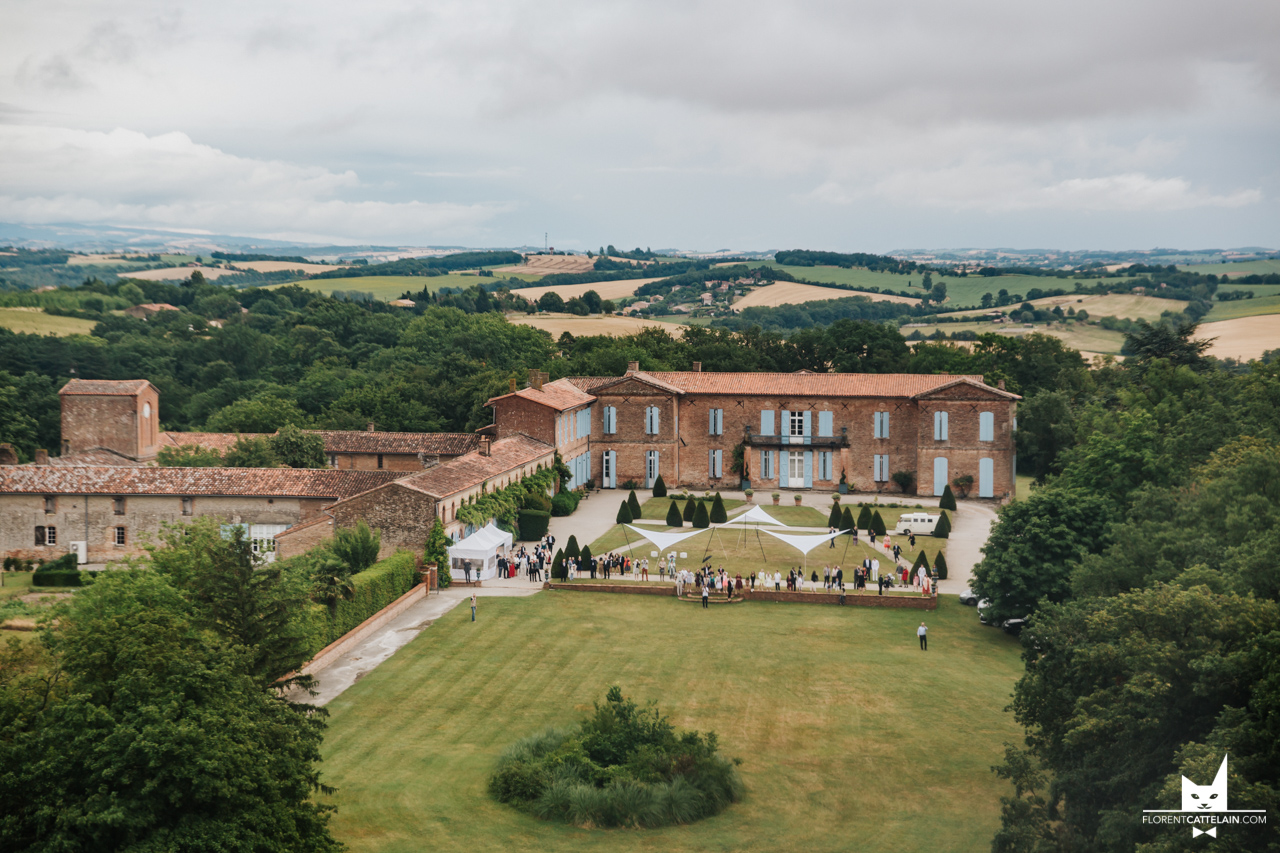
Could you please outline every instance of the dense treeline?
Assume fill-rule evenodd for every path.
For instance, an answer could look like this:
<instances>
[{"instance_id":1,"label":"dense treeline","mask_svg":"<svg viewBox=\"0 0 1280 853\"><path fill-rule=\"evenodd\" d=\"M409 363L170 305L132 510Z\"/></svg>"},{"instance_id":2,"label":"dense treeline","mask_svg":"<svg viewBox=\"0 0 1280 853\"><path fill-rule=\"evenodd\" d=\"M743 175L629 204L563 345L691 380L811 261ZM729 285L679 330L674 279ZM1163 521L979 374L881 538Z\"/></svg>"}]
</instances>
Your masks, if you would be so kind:
<instances>
[{"instance_id":1,"label":"dense treeline","mask_svg":"<svg viewBox=\"0 0 1280 853\"><path fill-rule=\"evenodd\" d=\"M412 258L377 264L356 265L322 272L311 277L317 279L352 278L375 276L439 276L455 271L487 266L512 265L521 263L524 258L520 254L508 251L466 252L436 257Z\"/></svg>"},{"instance_id":2,"label":"dense treeline","mask_svg":"<svg viewBox=\"0 0 1280 853\"><path fill-rule=\"evenodd\" d=\"M1229 752L1231 808L1280 808L1280 743L1275 736L1280 703L1280 576L1273 550L1280 537L1280 363L1254 362L1245 369L1204 357L1205 343L1191 340L1194 327L1138 324L1125 341L1131 358L1031 393L1019 406L1018 458L1029 457L1045 484L1002 510L972 582L996 620L1031 615L1023 639L1026 673L1016 687L1012 709L1026 731L1025 747L1010 747L999 773L1014 782L994 851L1181 851L1186 826L1171 830L1138 821L1141 810L1179 807L1181 775L1206 785ZM1276 850L1278 837L1264 826L1232 826L1230 850Z\"/></svg>"},{"instance_id":3,"label":"dense treeline","mask_svg":"<svg viewBox=\"0 0 1280 853\"><path fill-rule=\"evenodd\" d=\"M300 256L284 256L265 254L255 254L233 253L214 250L211 254L211 258L233 262L279 261L283 262L310 263L307 259Z\"/></svg>"},{"instance_id":4,"label":"dense treeline","mask_svg":"<svg viewBox=\"0 0 1280 853\"><path fill-rule=\"evenodd\" d=\"M841 253L825 251L801 250L785 250L775 253L775 261L780 264L791 266L833 266L847 268L865 268L871 270L904 274L922 268L916 262L880 255L864 253Z\"/></svg>"}]
</instances>

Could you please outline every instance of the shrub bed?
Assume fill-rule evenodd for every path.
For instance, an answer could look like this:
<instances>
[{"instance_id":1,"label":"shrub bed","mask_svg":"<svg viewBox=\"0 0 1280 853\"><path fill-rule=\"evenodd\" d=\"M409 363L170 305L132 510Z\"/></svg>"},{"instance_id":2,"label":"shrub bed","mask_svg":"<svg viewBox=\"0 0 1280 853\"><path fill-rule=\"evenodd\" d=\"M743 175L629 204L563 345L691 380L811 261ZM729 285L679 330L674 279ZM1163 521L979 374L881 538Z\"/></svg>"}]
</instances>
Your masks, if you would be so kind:
<instances>
[{"instance_id":1,"label":"shrub bed","mask_svg":"<svg viewBox=\"0 0 1280 853\"><path fill-rule=\"evenodd\" d=\"M332 609L320 603L312 605L309 615L308 642L312 656L350 631L410 590L420 579L413 552L401 551L350 577L355 590L352 598L338 600Z\"/></svg>"},{"instance_id":2,"label":"shrub bed","mask_svg":"<svg viewBox=\"0 0 1280 853\"><path fill-rule=\"evenodd\" d=\"M716 814L742 797L742 783L734 763L718 755L716 733L679 732L652 706L640 708L615 686L608 691L604 704L596 704L594 714L577 728L550 729L517 742L504 753L489 781L489 793L498 800L542 819L560 821L583 827L652 827L689 823Z\"/></svg>"}]
</instances>

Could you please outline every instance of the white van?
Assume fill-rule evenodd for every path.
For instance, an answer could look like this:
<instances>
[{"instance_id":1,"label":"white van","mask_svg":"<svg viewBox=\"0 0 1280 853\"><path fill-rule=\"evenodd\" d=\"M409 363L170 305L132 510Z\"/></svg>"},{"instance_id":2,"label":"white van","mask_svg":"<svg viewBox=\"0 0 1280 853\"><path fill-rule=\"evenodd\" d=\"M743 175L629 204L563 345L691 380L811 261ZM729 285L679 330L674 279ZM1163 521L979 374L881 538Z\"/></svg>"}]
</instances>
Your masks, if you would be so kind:
<instances>
[{"instance_id":1,"label":"white van","mask_svg":"<svg viewBox=\"0 0 1280 853\"><path fill-rule=\"evenodd\" d=\"M925 513L904 513L899 519L894 533L898 535L908 535L913 533L917 535L931 535L940 519L940 515L932 515Z\"/></svg>"}]
</instances>

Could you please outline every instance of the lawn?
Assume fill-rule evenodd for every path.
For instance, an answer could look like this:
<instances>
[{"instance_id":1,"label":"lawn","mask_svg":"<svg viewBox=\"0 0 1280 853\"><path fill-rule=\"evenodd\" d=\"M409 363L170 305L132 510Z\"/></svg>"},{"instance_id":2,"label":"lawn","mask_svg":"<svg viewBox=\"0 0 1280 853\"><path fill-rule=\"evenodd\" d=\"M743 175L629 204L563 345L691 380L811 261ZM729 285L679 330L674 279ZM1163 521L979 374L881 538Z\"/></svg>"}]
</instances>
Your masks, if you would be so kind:
<instances>
[{"instance_id":1,"label":"lawn","mask_svg":"<svg viewBox=\"0 0 1280 853\"><path fill-rule=\"evenodd\" d=\"M19 620L24 623L34 623L55 602L69 593L74 592L74 588L42 587L34 590L42 594L42 600L34 602L22 602L17 599L32 593L31 572L1 572L4 585L0 589L0 626L11 620ZM0 629L0 643L5 643L10 637L15 638L24 643L34 641L38 636L37 631Z\"/></svg>"},{"instance_id":2,"label":"lawn","mask_svg":"<svg viewBox=\"0 0 1280 853\"><path fill-rule=\"evenodd\" d=\"M706 610L666 598L545 591L529 598L482 599L476 624L464 607L456 608L327 706L331 715L324 747L323 782L336 787L334 833L354 851L615 851L866 850L944 853L987 849L999 821L999 797L1011 791L989 771L1021 732L1004 709L1021 668L1017 641L979 624L973 612L946 596L924 619L930 627L930 652L921 653L915 639L918 611L752 602ZM494 760L511 742L547 727L580 720L612 683L640 702L654 700L679 728L717 731L724 754L741 759L746 798L717 816L688 826L651 830L588 830L541 822L489 799L484 788Z\"/></svg>"},{"instance_id":3,"label":"lawn","mask_svg":"<svg viewBox=\"0 0 1280 853\"><path fill-rule=\"evenodd\" d=\"M1178 270L1195 272L1203 275L1216 274L1220 276L1224 274L1239 275L1280 273L1280 259L1273 258L1249 261L1192 265L1179 265Z\"/></svg>"},{"instance_id":4,"label":"lawn","mask_svg":"<svg viewBox=\"0 0 1280 853\"><path fill-rule=\"evenodd\" d=\"M42 309L16 308L0 308L0 327L8 329L14 332L44 335L66 336L76 334L89 334L96 324L96 321L46 314Z\"/></svg>"},{"instance_id":5,"label":"lawn","mask_svg":"<svg viewBox=\"0 0 1280 853\"><path fill-rule=\"evenodd\" d=\"M758 534L749 527L730 527L701 533L679 543L675 551L689 555L678 560L677 567L696 569L709 554L713 566L723 565L732 573L747 577L752 573L785 571L794 566L806 566L811 577L815 568L820 576L823 564L838 564L846 568L846 576L851 576L853 567L867 557L880 558L883 566L892 559L881 546L872 547L864 531L856 546L848 535L836 539L834 548L820 546L809 552L807 561L796 549L765 533ZM619 525L614 525L590 544L591 552L597 555L615 551L626 552L629 547L634 557L652 556L657 547ZM797 532L803 535L816 535L827 528L827 510L807 506L763 506L769 515L785 526L817 529ZM922 549L932 564L939 552L945 552L947 541L920 535L915 549L910 549L906 537L892 537L903 549L902 562L912 562ZM669 498L655 498L642 504L642 518L665 519ZM878 509L888 529L892 530L902 513L918 511L913 507L890 508L868 503L874 509ZM674 528L645 526L657 532L675 532ZM847 502L855 516L860 512L860 504ZM738 501L725 501L727 510L742 504ZM955 515L953 511L950 515L954 526ZM693 529L686 522L684 529Z\"/></svg>"},{"instance_id":6,"label":"lawn","mask_svg":"<svg viewBox=\"0 0 1280 853\"><path fill-rule=\"evenodd\" d=\"M1280 313L1280 292L1273 295L1260 295L1265 286L1246 286L1242 289L1255 291L1255 298L1223 302L1214 302L1213 307L1201 322L1214 322L1239 318Z\"/></svg>"}]
</instances>

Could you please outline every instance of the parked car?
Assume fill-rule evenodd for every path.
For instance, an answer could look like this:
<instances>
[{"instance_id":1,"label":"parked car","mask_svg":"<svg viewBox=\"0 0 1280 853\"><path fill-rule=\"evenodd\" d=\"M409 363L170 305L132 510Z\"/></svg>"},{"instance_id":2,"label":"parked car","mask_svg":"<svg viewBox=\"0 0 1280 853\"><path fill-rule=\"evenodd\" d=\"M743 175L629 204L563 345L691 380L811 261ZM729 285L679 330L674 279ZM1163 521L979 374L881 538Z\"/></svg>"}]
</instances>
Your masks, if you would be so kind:
<instances>
[{"instance_id":1,"label":"parked car","mask_svg":"<svg viewBox=\"0 0 1280 853\"><path fill-rule=\"evenodd\" d=\"M971 589L966 587L959 593L959 601L962 605L975 606L978 604L978 597Z\"/></svg>"},{"instance_id":2,"label":"parked car","mask_svg":"<svg viewBox=\"0 0 1280 853\"><path fill-rule=\"evenodd\" d=\"M991 603L988 599L981 599L976 606L980 623L985 624L990 624L989 610Z\"/></svg>"},{"instance_id":3,"label":"parked car","mask_svg":"<svg viewBox=\"0 0 1280 853\"><path fill-rule=\"evenodd\" d=\"M913 533L920 535L931 535L940 519L940 515L931 515L927 513L908 513L901 515L894 531L896 535L909 535Z\"/></svg>"},{"instance_id":4,"label":"parked car","mask_svg":"<svg viewBox=\"0 0 1280 853\"><path fill-rule=\"evenodd\" d=\"M1005 632L1014 636L1018 636L1026 625L1027 619L1023 618L1008 619L1000 625Z\"/></svg>"}]
</instances>

